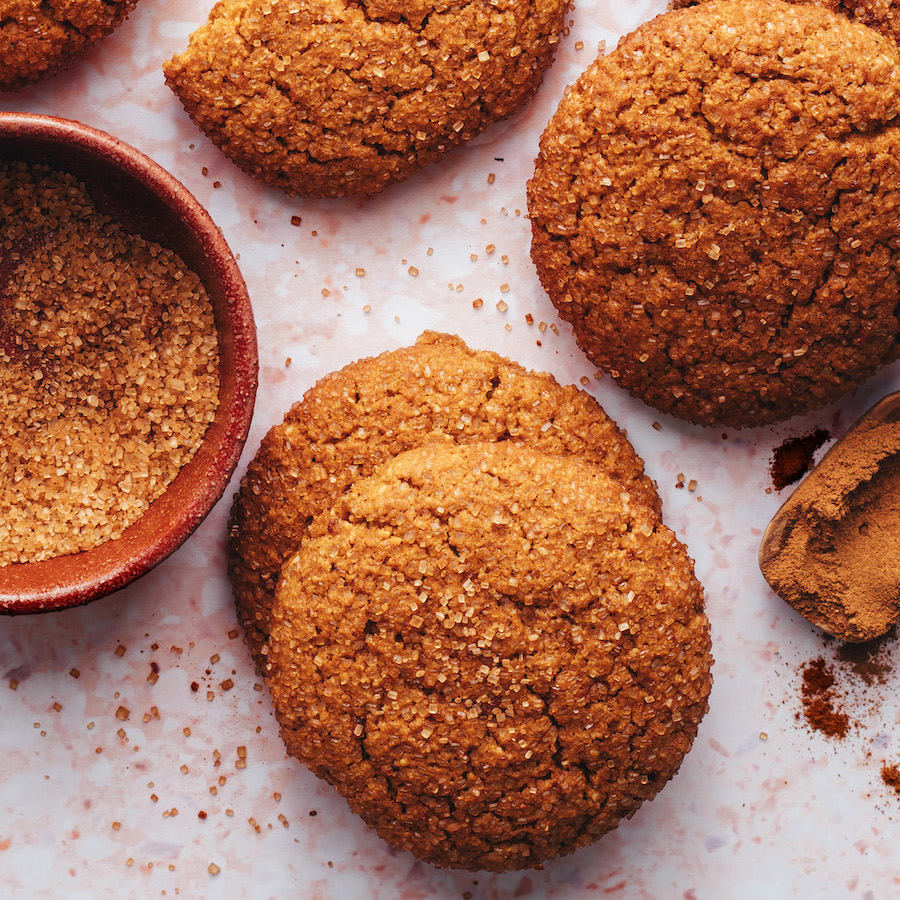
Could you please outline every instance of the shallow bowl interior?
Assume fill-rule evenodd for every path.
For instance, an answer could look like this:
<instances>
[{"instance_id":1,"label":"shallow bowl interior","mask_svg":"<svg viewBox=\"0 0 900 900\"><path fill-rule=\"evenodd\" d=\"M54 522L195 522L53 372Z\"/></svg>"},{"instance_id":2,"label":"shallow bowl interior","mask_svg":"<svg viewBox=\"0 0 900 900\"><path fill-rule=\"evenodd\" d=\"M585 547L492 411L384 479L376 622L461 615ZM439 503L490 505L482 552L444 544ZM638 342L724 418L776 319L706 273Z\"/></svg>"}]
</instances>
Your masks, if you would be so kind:
<instances>
[{"instance_id":1,"label":"shallow bowl interior","mask_svg":"<svg viewBox=\"0 0 900 900\"><path fill-rule=\"evenodd\" d=\"M44 612L86 603L126 586L166 558L194 531L223 493L236 466L249 429L257 385L258 355L252 310L243 278L220 230L186 188L152 160L116 138L75 122L33 114L0 113L0 159L43 163L73 174L85 183L100 209L120 220L125 227L175 251L200 276L214 308L220 355L219 408L199 450L159 499L121 537L90 550L45 561L0 566L0 614Z\"/></svg>"}]
</instances>

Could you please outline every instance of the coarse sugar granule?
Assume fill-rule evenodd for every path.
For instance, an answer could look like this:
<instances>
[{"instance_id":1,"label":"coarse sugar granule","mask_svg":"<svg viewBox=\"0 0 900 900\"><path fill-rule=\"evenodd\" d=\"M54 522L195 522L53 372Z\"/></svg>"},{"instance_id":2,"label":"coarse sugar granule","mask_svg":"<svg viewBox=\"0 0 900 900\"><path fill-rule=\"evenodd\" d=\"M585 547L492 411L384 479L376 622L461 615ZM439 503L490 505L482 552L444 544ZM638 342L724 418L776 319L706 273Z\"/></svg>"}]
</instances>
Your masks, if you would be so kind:
<instances>
[{"instance_id":1,"label":"coarse sugar granule","mask_svg":"<svg viewBox=\"0 0 900 900\"><path fill-rule=\"evenodd\" d=\"M121 535L162 493L197 450L218 406L219 372L217 339L212 307L200 280L173 252L127 231L96 208L85 187L69 174L22 162L0 162L0 477L0 564L39 561L91 548Z\"/></svg>"}]
</instances>

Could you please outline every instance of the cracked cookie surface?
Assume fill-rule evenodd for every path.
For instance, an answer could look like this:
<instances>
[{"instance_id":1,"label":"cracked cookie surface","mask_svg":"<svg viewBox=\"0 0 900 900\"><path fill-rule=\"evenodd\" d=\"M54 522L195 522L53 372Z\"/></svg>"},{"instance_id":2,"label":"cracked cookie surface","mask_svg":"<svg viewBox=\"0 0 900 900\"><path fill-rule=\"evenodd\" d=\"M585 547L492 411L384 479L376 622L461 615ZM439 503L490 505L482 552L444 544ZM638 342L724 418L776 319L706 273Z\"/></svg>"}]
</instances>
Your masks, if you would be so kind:
<instances>
[{"instance_id":1,"label":"cracked cookie surface","mask_svg":"<svg viewBox=\"0 0 900 900\"><path fill-rule=\"evenodd\" d=\"M250 175L294 195L335 196L375 193L441 158L448 151L513 113L538 87L554 53L569 0L440 0L436 3L405 0L221 0L212 9L207 23L192 35L187 49L164 65L167 82L196 123L227 156Z\"/></svg>"},{"instance_id":2,"label":"cracked cookie surface","mask_svg":"<svg viewBox=\"0 0 900 900\"><path fill-rule=\"evenodd\" d=\"M824 8L847 17L870 27L895 41L900 43L900 0L791 0L791 2L806 3ZM681 8L695 5L703 0L673 0L673 8Z\"/></svg>"},{"instance_id":3,"label":"cracked cookie surface","mask_svg":"<svg viewBox=\"0 0 900 900\"><path fill-rule=\"evenodd\" d=\"M700 587L685 549L655 514L596 466L508 443L419 448L402 454L356 485L314 523L309 538L284 568L275 606L269 682L287 750L336 787L355 811L388 842L435 865L500 871L533 866L594 841L653 797L674 774L695 738L711 685L710 636Z\"/></svg>"},{"instance_id":4,"label":"cracked cookie surface","mask_svg":"<svg viewBox=\"0 0 900 900\"><path fill-rule=\"evenodd\" d=\"M590 395L571 386L562 387L548 374L530 372L493 352L472 350L458 337L426 332L415 345L356 362L320 380L265 437L244 476L232 508L229 551L229 570L238 617L258 669L264 673L272 602L279 571L307 534L311 519L332 505L356 478L371 475L375 468L398 453L431 442L514 441L531 444L548 452L578 455L608 471L655 512L661 505L653 482L644 475L642 462L625 436Z\"/></svg>"},{"instance_id":5,"label":"cracked cookie surface","mask_svg":"<svg viewBox=\"0 0 900 900\"><path fill-rule=\"evenodd\" d=\"M56 74L64 69L122 22L138 0L0 0L0 46L4 47L0 59L0 91L8 91Z\"/></svg>"},{"instance_id":6,"label":"cracked cookie surface","mask_svg":"<svg viewBox=\"0 0 900 900\"><path fill-rule=\"evenodd\" d=\"M664 14L623 39L613 54L596 61L569 92L545 131L529 192L533 257L543 284L585 353L630 392L656 408L700 424L756 425L780 420L832 402L898 357L900 286L900 59L897 45L868 28L823 9L768 0L715 0Z\"/></svg>"}]
</instances>

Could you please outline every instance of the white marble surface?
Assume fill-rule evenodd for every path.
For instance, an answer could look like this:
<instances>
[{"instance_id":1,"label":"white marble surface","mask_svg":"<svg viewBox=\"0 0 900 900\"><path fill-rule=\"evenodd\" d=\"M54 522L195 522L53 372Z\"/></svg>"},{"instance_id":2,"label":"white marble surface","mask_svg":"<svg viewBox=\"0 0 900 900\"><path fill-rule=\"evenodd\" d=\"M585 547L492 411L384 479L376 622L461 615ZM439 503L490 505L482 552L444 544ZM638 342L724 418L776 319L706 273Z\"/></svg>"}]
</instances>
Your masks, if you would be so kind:
<instances>
[{"instance_id":1,"label":"white marble surface","mask_svg":"<svg viewBox=\"0 0 900 900\"><path fill-rule=\"evenodd\" d=\"M627 431L659 486L668 522L688 545L706 589L717 663L710 712L681 771L656 800L600 843L538 870L501 876L439 871L391 850L353 816L339 797L284 755L267 699L241 642L224 571L224 525L236 481L195 535L172 557L132 587L89 606L52 615L0 619L0 880L3 896L87 898L111 896L370 898L505 900L509 898L773 898L802 896L880 898L898 896L895 837L900 798L880 783L881 760L900 759L897 704L861 689L858 723L845 741L833 742L799 722L799 664L834 648L768 591L754 561L761 532L782 498L772 487L769 466L774 447L821 424L835 437L870 403L900 386L896 365L832 408L780 426L743 432L695 428L661 416L625 395L587 363L543 294L529 259L525 191L540 133L565 89L591 61L601 40L612 48L619 35L664 8L661 1L582 0L543 88L527 109L451 157L372 201L300 201L257 185L236 169L199 133L165 85L160 66L207 16L209 0L142 0L127 23L62 77L0 97L0 109L65 115L114 134L149 154L186 184L217 220L238 257L253 299L259 332L261 379L255 417L238 476L265 433L318 377L357 358L409 343L425 328L456 332L473 346L493 349L588 389Z\"/></svg>"}]
</instances>

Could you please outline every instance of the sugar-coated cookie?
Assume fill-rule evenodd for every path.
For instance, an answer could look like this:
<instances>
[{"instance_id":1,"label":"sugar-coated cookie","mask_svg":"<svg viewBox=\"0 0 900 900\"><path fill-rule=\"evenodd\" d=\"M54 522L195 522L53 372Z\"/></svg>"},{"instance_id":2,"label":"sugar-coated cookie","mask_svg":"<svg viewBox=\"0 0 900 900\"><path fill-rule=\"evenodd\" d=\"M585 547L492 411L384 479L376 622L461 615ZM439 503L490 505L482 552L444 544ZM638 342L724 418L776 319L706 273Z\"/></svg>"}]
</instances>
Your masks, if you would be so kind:
<instances>
[{"instance_id":1,"label":"sugar-coated cookie","mask_svg":"<svg viewBox=\"0 0 900 900\"><path fill-rule=\"evenodd\" d=\"M66 68L97 41L108 34L123 21L138 0L0 0L0 84L0 91L8 91L56 74Z\"/></svg>"},{"instance_id":2,"label":"sugar-coated cookie","mask_svg":"<svg viewBox=\"0 0 900 900\"><path fill-rule=\"evenodd\" d=\"M547 452L577 455L605 469L633 495L657 512L660 502L654 485L643 473L643 464L625 436L588 393L560 385L549 375L528 371L492 352L471 350L459 338L427 332L414 345L356 362L320 380L266 436L243 478L233 506L230 538L229 569L238 615L257 666L263 671L272 602L280 569L307 534L311 519L332 505L354 480L371 474L375 468L398 453L429 442L513 441L531 444Z\"/></svg>"},{"instance_id":3,"label":"sugar-coated cookie","mask_svg":"<svg viewBox=\"0 0 900 900\"><path fill-rule=\"evenodd\" d=\"M695 738L711 686L710 636L701 591L685 549L642 501L635 503L618 481L595 465L508 442L425 446L399 455L353 487L313 523L311 533L282 571L274 609L268 681L287 750L336 787L358 814L391 844L438 866L499 871L535 866L594 841L654 796L676 772Z\"/></svg>"},{"instance_id":4,"label":"sugar-coated cookie","mask_svg":"<svg viewBox=\"0 0 900 900\"><path fill-rule=\"evenodd\" d=\"M442 0L436 3L417 0L221 0L212 9L207 23L192 35L187 49L164 65L167 81L197 124L224 153L251 176L296 195L332 197L376 193L438 159L515 110L536 91L553 57L569 0Z\"/></svg>"},{"instance_id":5,"label":"sugar-coated cookie","mask_svg":"<svg viewBox=\"0 0 900 900\"><path fill-rule=\"evenodd\" d=\"M543 285L588 357L636 396L659 409L701 424L760 425L818 408L849 391L897 357L900 346L900 51L893 41L826 9L771 0L717 0L659 16L624 38L613 52L595 62L566 96L545 131L529 192L533 256Z\"/></svg>"}]
</instances>

